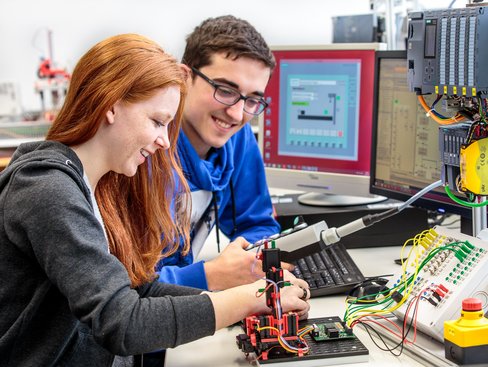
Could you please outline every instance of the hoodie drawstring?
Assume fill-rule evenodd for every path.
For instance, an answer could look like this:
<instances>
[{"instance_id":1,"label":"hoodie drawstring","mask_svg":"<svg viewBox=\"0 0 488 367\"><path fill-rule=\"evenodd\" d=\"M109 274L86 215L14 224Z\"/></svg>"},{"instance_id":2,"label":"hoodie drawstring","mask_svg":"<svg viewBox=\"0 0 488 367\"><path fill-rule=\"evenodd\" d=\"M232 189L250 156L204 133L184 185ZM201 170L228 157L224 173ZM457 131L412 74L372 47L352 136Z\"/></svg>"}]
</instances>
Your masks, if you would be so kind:
<instances>
[{"instance_id":1,"label":"hoodie drawstring","mask_svg":"<svg viewBox=\"0 0 488 367\"><path fill-rule=\"evenodd\" d=\"M212 201L214 209L215 217L216 234L216 238L218 253L220 253L220 244L219 227L220 229L219 222L219 217L217 200L217 196L215 192L212 192ZM232 204L232 213L233 229L231 235L232 236L237 232L236 215L236 209L235 202L234 189L232 180L230 180L231 206Z\"/></svg>"},{"instance_id":2,"label":"hoodie drawstring","mask_svg":"<svg viewBox=\"0 0 488 367\"><path fill-rule=\"evenodd\" d=\"M232 207L232 211L233 229L231 235L232 236L237 232L236 217L236 211L235 200L233 182L231 178L230 183L231 202Z\"/></svg>"},{"instance_id":3,"label":"hoodie drawstring","mask_svg":"<svg viewBox=\"0 0 488 367\"><path fill-rule=\"evenodd\" d=\"M220 253L220 247L219 228L219 218L218 209L217 200L215 192L212 192L212 200L214 209L215 217L216 234L216 238L218 253Z\"/></svg>"}]
</instances>

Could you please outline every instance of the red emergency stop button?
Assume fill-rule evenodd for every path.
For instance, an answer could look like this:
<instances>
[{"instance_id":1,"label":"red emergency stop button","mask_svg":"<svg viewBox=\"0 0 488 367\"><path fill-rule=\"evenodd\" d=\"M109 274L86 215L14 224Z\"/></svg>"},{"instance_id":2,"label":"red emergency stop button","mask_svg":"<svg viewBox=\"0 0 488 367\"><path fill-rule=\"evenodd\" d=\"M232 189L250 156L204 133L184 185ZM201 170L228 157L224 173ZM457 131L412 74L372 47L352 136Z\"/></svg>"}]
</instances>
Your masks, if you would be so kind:
<instances>
[{"instance_id":1,"label":"red emergency stop button","mask_svg":"<svg viewBox=\"0 0 488 367\"><path fill-rule=\"evenodd\" d=\"M467 298L462 301L462 307L463 311L481 311L482 309L482 301L476 298Z\"/></svg>"}]
</instances>

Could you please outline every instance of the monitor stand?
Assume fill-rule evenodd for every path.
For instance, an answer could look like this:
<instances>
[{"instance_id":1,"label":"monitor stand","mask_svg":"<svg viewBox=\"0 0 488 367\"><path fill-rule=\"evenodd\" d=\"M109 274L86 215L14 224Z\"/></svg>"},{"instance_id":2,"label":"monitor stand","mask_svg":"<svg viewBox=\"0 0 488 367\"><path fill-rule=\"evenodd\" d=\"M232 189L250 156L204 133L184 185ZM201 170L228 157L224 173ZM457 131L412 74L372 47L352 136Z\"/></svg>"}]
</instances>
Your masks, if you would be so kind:
<instances>
[{"instance_id":1,"label":"monitor stand","mask_svg":"<svg viewBox=\"0 0 488 367\"><path fill-rule=\"evenodd\" d=\"M387 200L387 198L383 196L375 195L368 197L355 196L343 195L329 194L317 193L311 192L300 195L297 199L300 204L314 206L344 206L361 205L365 205L372 204Z\"/></svg>"}]
</instances>

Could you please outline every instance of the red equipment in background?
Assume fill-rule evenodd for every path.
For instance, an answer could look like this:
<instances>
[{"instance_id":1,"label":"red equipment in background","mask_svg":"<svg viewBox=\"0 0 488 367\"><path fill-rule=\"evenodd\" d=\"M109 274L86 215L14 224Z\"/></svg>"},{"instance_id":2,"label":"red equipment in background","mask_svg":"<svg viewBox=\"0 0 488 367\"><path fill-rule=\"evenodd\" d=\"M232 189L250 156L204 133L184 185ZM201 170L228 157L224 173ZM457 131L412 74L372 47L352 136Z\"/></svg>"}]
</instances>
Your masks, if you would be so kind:
<instances>
[{"instance_id":1,"label":"red equipment in background","mask_svg":"<svg viewBox=\"0 0 488 367\"><path fill-rule=\"evenodd\" d=\"M53 121L63 102L66 94L70 78L70 74L65 69L53 68L52 43L52 31L48 29L48 49L49 57L47 58L42 57L37 72L38 79L35 83L35 91L39 93L41 100L41 106L43 119L47 121ZM46 102L47 98L50 100Z\"/></svg>"},{"instance_id":2,"label":"red equipment in background","mask_svg":"<svg viewBox=\"0 0 488 367\"><path fill-rule=\"evenodd\" d=\"M51 63L50 59L41 59L41 62L37 74L40 80L46 78L50 79L55 78L60 78L68 80L70 79L70 75L66 70L62 69L52 69L51 67Z\"/></svg>"}]
</instances>

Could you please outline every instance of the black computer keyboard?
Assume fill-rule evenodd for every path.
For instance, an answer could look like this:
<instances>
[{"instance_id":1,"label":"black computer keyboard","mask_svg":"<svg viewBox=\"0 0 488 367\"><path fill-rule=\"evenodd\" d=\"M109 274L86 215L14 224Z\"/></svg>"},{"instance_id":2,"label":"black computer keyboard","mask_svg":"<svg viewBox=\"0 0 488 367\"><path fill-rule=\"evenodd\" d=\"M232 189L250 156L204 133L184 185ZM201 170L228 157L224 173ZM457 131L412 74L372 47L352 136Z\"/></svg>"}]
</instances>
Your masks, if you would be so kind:
<instances>
[{"instance_id":1,"label":"black computer keyboard","mask_svg":"<svg viewBox=\"0 0 488 367\"><path fill-rule=\"evenodd\" d=\"M293 272L296 277L306 280L309 283L312 297L345 293L359 283L364 281L365 278L343 245L339 243L336 243L319 252L309 255L294 262L295 268Z\"/></svg>"}]
</instances>

